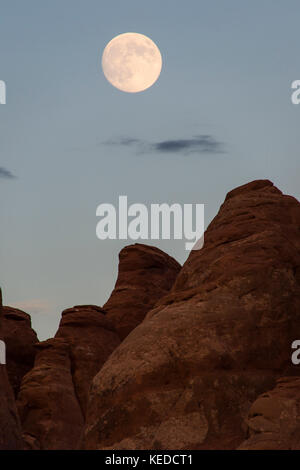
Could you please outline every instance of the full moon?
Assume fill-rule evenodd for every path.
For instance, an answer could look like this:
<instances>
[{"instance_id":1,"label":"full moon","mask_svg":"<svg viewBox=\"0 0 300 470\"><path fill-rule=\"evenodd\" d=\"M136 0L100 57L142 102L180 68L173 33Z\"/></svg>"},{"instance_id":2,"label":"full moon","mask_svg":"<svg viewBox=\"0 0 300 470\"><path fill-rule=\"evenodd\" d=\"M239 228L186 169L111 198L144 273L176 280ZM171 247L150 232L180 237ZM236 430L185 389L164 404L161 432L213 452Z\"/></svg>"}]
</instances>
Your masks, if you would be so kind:
<instances>
[{"instance_id":1,"label":"full moon","mask_svg":"<svg viewBox=\"0 0 300 470\"><path fill-rule=\"evenodd\" d=\"M152 86L157 80L160 74L162 66L162 59L160 51L154 42L148 37L138 33L129 32L117 36L110 41L105 47L102 58L102 66L105 77L112 85L122 91L130 93L135 93L143 91Z\"/></svg>"}]
</instances>

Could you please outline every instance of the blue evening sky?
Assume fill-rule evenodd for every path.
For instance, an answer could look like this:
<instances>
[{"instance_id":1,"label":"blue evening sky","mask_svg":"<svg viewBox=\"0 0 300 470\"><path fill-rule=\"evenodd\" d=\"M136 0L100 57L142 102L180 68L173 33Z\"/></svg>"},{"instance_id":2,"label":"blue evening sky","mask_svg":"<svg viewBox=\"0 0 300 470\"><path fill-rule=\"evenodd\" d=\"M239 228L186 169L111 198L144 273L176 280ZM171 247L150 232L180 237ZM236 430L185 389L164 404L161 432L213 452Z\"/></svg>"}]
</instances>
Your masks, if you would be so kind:
<instances>
[{"instance_id":1,"label":"blue evening sky","mask_svg":"<svg viewBox=\"0 0 300 470\"><path fill-rule=\"evenodd\" d=\"M62 309L78 304L103 304L113 288L116 277L119 250L131 241L101 241L96 238L96 206L103 202L117 203L119 195L127 195L130 203L205 203L206 226L216 213L227 192L237 186L257 178L269 178L283 191L300 198L299 173L299 135L300 107L291 104L291 82L300 78L300 61L298 55L300 2L295 0L189 0L185 2L173 0L108 0L54 0L50 2L33 0L2 0L0 4L0 78L7 84L7 105L0 105L0 167L17 176L13 180L0 173L0 280L5 304L17 305L32 314L33 324L42 340L55 333ZM146 34L157 44L162 53L163 65L161 76L154 86L142 93L126 94L112 87L106 80L101 69L101 55L106 44L116 35L130 31ZM206 135L220 146L221 152L147 152L142 152L134 145L107 145L107 140L136 139L152 144L191 138ZM187 255L182 241L149 241L183 262Z\"/></svg>"}]
</instances>

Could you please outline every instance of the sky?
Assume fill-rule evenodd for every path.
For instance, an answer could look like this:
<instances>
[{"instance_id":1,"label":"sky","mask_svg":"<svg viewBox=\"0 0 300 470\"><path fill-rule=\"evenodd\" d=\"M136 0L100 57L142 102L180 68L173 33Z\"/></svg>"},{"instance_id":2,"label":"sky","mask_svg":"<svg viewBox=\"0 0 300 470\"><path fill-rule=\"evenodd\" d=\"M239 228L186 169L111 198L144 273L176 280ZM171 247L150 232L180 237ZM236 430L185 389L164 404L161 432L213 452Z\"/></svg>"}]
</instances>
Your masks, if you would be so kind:
<instances>
[{"instance_id":1,"label":"sky","mask_svg":"<svg viewBox=\"0 0 300 470\"><path fill-rule=\"evenodd\" d=\"M291 103L291 83L300 78L298 51L300 2L295 0L189 0L182 2L171 0L126 0L71 0L44 2L33 0L2 0L0 4L0 80L6 81L7 101L0 109L0 278L5 304L22 308L31 314L33 326L42 340L55 334L62 310L77 304L103 305L113 289L117 274L119 250L131 240L99 240L96 236L96 208L101 203L113 203L117 208L119 195L127 195L129 203L205 203L205 226L212 220L229 190L255 179L268 178L284 192L300 198L299 173L299 135L300 107ZM134 94L121 92L108 83L101 69L101 57L105 46L113 37L126 32L137 32L150 37L160 49L163 62L162 72L157 82L146 91ZM158 246L183 264L188 255L183 241L149 240L149 244Z\"/></svg>"}]
</instances>

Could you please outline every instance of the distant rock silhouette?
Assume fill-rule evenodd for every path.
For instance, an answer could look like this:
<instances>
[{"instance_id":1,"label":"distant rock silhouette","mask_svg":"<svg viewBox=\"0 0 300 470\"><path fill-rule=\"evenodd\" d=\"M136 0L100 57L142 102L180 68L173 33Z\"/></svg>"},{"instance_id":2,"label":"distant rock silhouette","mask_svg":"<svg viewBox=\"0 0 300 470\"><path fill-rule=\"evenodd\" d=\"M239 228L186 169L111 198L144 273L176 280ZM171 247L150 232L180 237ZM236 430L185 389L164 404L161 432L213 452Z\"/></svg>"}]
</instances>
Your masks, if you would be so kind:
<instances>
[{"instance_id":1,"label":"distant rock silhouette","mask_svg":"<svg viewBox=\"0 0 300 470\"><path fill-rule=\"evenodd\" d=\"M155 304L159 299L169 292L181 268L177 261L159 249L152 246L141 244L133 244L122 249L119 255L119 269L118 276L115 287L108 301L103 307L106 312L108 317L113 323L121 339L124 339L144 318L146 314Z\"/></svg>"},{"instance_id":2,"label":"distant rock silhouette","mask_svg":"<svg viewBox=\"0 0 300 470\"><path fill-rule=\"evenodd\" d=\"M217 215L206 231L204 248L191 253L178 276L170 293L159 301L156 306L111 355L93 381L88 410L83 447L91 449L235 449L246 439L246 427L244 421L251 405L260 394L274 387L277 378L293 372L290 358L292 341L300 337L300 203L292 197L283 195L269 180L258 180L235 189L228 194Z\"/></svg>"}]
</instances>

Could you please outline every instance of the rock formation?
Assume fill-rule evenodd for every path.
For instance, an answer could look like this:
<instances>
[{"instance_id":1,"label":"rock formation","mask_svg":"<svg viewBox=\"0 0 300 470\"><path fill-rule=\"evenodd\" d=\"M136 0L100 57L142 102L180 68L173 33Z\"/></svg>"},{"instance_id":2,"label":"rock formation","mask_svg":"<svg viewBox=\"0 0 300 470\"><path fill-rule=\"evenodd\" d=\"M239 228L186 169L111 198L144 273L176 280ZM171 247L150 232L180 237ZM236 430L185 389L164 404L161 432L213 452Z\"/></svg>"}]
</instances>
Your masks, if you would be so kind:
<instances>
[{"instance_id":1,"label":"rock formation","mask_svg":"<svg viewBox=\"0 0 300 470\"><path fill-rule=\"evenodd\" d=\"M23 376L32 369L34 363L34 359L36 351L34 346L38 341L37 335L31 327L31 320L30 315L18 309L9 307L3 307L3 328L4 340L6 344L7 368L8 378L16 396L17 396Z\"/></svg>"},{"instance_id":2,"label":"rock formation","mask_svg":"<svg viewBox=\"0 0 300 470\"><path fill-rule=\"evenodd\" d=\"M206 230L204 247L191 253L182 270L175 260L156 248L138 244L124 248L120 254L119 274L114 291L103 308L91 305L77 306L64 311L55 338L38 343L28 315L16 309L3 307L0 297L0 340L4 339L7 347L7 366L0 363L0 449L75 449L81 446L88 449L300 449L300 369L291 362L293 340L300 339L300 203L292 197L284 195L269 181L259 180L237 188L228 194L217 215ZM7 373L18 396L17 409ZM21 437L20 421L23 429L23 441Z\"/></svg>"},{"instance_id":3,"label":"rock formation","mask_svg":"<svg viewBox=\"0 0 300 470\"><path fill-rule=\"evenodd\" d=\"M247 421L249 438L238 447L242 450L300 450L300 377L286 377L278 380L275 388L271 391L263 394L254 402L249 411Z\"/></svg>"},{"instance_id":4,"label":"rock formation","mask_svg":"<svg viewBox=\"0 0 300 470\"><path fill-rule=\"evenodd\" d=\"M122 249L119 255L119 269L117 281L114 289L108 301L103 307L106 312L108 317L113 323L121 339L124 339L144 318L146 314L155 304L159 299L169 292L181 268L177 261L159 249L154 247L141 244L133 244Z\"/></svg>"},{"instance_id":5,"label":"rock formation","mask_svg":"<svg viewBox=\"0 0 300 470\"><path fill-rule=\"evenodd\" d=\"M85 414L90 386L93 378L100 369L111 353L120 343L119 338L110 320L105 316L105 312L99 307L91 305L85 306L76 306L63 312L58 331L55 338L63 338L70 346L72 376L76 395L79 401L83 414Z\"/></svg>"},{"instance_id":6,"label":"rock formation","mask_svg":"<svg viewBox=\"0 0 300 470\"><path fill-rule=\"evenodd\" d=\"M205 245L201 250L191 252L170 293L159 301L147 315L144 321L131 332L109 358L94 379L91 391L83 446L88 449L235 449L246 439L247 428L244 423L250 406L260 394L274 387L277 378L291 373L291 343L300 336L300 204L293 197L283 195L270 181L260 180L245 185L230 192L205 234ZM151 263L144 271L144 278L151 269Z\"/></svg>"},{"instance_id":7,"label":"rock formation","mask_svg":"<svg viewBox=\"0 0 300 470\"><path fill-rule=\"evenodd\" d=\"M90 385L93 378L100 369L112 351L119 345L120 341L110 321L106 318L102 309L92 305L85 306L77 306L63 311L61 321L55 337L36 346L38 350L34 367L23 379L18 399L18 407L23 429L23 436L28 448L39 449L77 449L80 435L82 430Z\"/></svg>"},{"instance_id":8,"label":"rock formation","mask_svg":"<svg viewBox=\"0 0 300 470\"><path fill-rule=\"evenodd\" d=\"M49 339L36 345L38 350L34 367L23 379L18 399L18 408L23 430L23 437L27 449L44 450L76 449L83 426L83 416L75 394L71 373L70 350L69 344L62 339Z\"/></svg>"},{"instance_id":9,"label":"rock formation","mask_svg":"<svg viewBox=\"0 0 300 470\"><path fill-rule=\"evenodd\" d=\"M141 245L124 248L120 255L120 265L117 286L105 308L89 305L76 306L63 312L60 324L54 339L43 342L36 346L38 350L34 367L23 379L18 401L18 407L23 429L23 436L28 448L35 449L66 449L77 448L79 438L83 425L91 382L120 341L114 325L120 319L119 331L123 334L140 322L156 300L168 291L179 269L178 263L158 249ZM12 340L12 346L17 350L17 344ZM13 319L17 319L15 313Z\"/></svg>"},{"instance_id":10,"label":"rock formation","mask_svg":"<svg viewBox=\"0 0 300 470\"><path fill-rule=\"evenodd\" d=\"M17 450L22 448L23 444L21 438L21 430L14 399L13 392L9 383L5 364L0 363L0 368L0 450ZM0 340L3 342L4 336L3 331L3 314L1 288L0 291ZM1 349L3 346L2 342L1 344Z\"/></svg>"}]
</instances>

